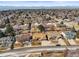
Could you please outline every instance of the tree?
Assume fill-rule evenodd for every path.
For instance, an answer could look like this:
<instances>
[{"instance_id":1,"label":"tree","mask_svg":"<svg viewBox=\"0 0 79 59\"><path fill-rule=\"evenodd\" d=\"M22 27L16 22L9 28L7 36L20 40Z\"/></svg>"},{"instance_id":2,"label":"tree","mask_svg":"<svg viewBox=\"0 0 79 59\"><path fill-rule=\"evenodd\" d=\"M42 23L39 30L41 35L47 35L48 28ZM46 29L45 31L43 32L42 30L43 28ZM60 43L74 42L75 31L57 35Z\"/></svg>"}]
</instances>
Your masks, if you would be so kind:
<instances>
[{"instance_id":1,"label":"tree","mask_svg":"<svg viewBox=\"0 0 79 59\"><path fill-rule=\"evenodd\" d=\"M29 33L31 29L31 23L29 23L28 30L29 28Z\"/></svg>"},{"instance_id":2,"label":"tree","mask_svg":"<svg viewBox=\"0 0 79 59\"><path fill-rule=\"evenodd\" d=\"M43 25L39 25L38 28L41 32L45 31L45 29Z\"/></svg>"},{"instance_id":3,"label":"tree","mask_svg":"<svg viewBox=\"0 0 79 59\"><path fill-rule=\"evenodd\" d=\"M14 45L16 41L16 39L14 35L12 38L12 43L10 48L13 49L14 49Z\"/></svg>"},{"instance_id":4,"label":"tree","mask_svg":"<svg viewBox=\"0 0 79 59\"><path fill-rule=\"evenodd\" d=\"M8 16L6 20L5 18L5 24L11 23L10 22Z\"/></svg>"},{"instance_id":5,"label":"tree","mask_svg":"<svg viewBox=\"0 0 79 59\"><path fill-rule=\"evenodd\" d=\"M15 33L13 27L9 24L7 24L6 27L6 31L5 32L6 34L11 36L15 36Z\"/></svg>"},{"instance_id":6,"label":"tree","mask_svg":"<svg viewBox=\"0 0 79 59\"><path fill-rule=\"evenodd\" d=\"M77 32L77 38L79 38L79 29Z\"/></svg>"},{"instance_id":7,"label":"tree","mask_svg":"<svg viewBox=\"0 0 79 59\"><path fill-rule=\"evenodd\" d=\"M4 37L5 35L0 29L0 38Z\"/></svg>"},{"instance_id":8,"label":"tree","mask_svg":"<svg viewBox=\"0 0 79 59\"><path fill-rule=\"evenodd\" d=\"M21 25L24 25L24 20L22 20L20 21Z\"/></svg>"},{"instance_id":9,"label":"tree","mask_svg":"<svg viewBox=\"0 0 79 59\"><path fill-rule=\"evenodd\" d=\"M72 28L72 32L76 32L74 25Z\"/></svg>"},{"instance_id":10,"label":"tree","mask_svg":"<svg viewBox=\"0 0 79 59\"><path fill-rule=\"evenodd\" d=\"M30 33L32 22L32 21L33 20L29 19L28 19L27 23L28 21L28 27Z\"/></svg>"},{"instance_id":11,"label":"tree","mask_svg":"<svg viewBox=\"0 0 79 59\"><path fill-rule=\"evenodd\" d=\"M63 20L62 22L61 20L60 24L64 24Z\"/></svg>"},{"instance_id":12,"label":"tree","mask_svg":"<svg viewBox=\"0 0 79 59\"><path fill-rule=\"evenodd\" d=\"M48 40L48 35L46 35L46 40Z\"/></svg>"},{"instance_id":13,"label":"tree","mask_svg":"<svg viewBox=\"0 0 79 59\"><path fill-rule=\"evenodd\" d=\"M11 42L12 40L11 49L15 48L14 47L14 45L16 41L15 34L15 32L13 28L10 24L7 24L5 33L9 36L12 37Z\"/></svg>"}]
</instances>

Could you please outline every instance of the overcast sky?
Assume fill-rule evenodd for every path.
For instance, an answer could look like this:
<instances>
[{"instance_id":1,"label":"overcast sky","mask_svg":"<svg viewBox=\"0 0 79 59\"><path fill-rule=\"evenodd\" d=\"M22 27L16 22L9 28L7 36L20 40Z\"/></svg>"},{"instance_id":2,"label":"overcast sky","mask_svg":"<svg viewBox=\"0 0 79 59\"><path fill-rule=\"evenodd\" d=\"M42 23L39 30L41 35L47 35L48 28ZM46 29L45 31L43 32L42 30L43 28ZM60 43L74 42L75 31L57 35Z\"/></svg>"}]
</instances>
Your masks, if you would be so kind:
<instances>
[{"instance_id":1,"label":"overcast sky","mask_svg":"<svg viewBox=\"0 0 79 59\"><path fill-rule=\"evenodd\" d=\"M0 6L79 6L79 1L0 1Z\"/></svg>"}]
</instances>

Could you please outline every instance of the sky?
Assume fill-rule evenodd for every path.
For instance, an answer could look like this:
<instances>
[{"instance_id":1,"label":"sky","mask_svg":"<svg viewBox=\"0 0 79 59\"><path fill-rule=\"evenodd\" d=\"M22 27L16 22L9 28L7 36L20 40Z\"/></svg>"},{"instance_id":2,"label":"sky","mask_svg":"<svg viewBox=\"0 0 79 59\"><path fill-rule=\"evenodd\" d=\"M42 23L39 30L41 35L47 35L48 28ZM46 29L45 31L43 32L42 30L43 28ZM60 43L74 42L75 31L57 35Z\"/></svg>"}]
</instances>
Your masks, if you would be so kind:
<instances>
[{"instance_id":1,"label":"sky","mask_svg":"<svg viewBox=\"0 0 79 59\"><path fill-rule=\"evenodd\" d=\"M79 1L0 1L0 6L79 6Z\"/></svg>"}]
</instances>

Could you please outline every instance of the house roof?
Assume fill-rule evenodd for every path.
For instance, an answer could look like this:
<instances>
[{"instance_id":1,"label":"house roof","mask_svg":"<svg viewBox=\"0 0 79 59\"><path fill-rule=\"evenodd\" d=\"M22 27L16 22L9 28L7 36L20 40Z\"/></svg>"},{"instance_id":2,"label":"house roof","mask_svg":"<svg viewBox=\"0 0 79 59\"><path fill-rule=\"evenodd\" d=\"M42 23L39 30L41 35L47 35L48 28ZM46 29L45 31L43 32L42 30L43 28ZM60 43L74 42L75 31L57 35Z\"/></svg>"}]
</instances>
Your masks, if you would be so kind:
<instances>
[{"instance_id":1,"label":"house roof","mask_svg":"<svg viewBox=\"0 0 79 59\"><path fill-rule=\"evenodd\" d=\"M65 32L66 37L69 39L73 39L76 35L76 33L71 31L66 31L68 32Z\"/></svg>"},{"instance_id":2,"label":"house roof","mask_svg":"<svg viewBox=\"0 0 79 59\"><path fill-rule=\"evenodd\" d=\"M29 41L30 40L31 34L29 33L25 34L21 34L16 36L16 41L23 42L25 41Z\"/></svg>"}]
</instances>

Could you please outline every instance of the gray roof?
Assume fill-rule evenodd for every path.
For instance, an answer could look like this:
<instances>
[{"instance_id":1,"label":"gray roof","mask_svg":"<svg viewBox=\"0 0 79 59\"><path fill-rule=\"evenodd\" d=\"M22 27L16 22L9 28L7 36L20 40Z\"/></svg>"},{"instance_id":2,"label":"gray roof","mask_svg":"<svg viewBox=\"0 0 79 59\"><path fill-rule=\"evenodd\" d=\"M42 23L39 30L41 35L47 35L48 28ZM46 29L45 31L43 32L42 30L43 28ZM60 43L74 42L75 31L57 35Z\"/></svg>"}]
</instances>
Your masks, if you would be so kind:
<instances>
[{"instance_id":1,"label":"gray roof","mask_svg":"<svg viewBox=\"0 0 79 59\"><path fill-rule=\"evenodd\" d=\"M71 31L66 31L68 32L65 32L67 38L69 39L73 39L76 35L76 33Z\"/></svg>"}]
</instances>

